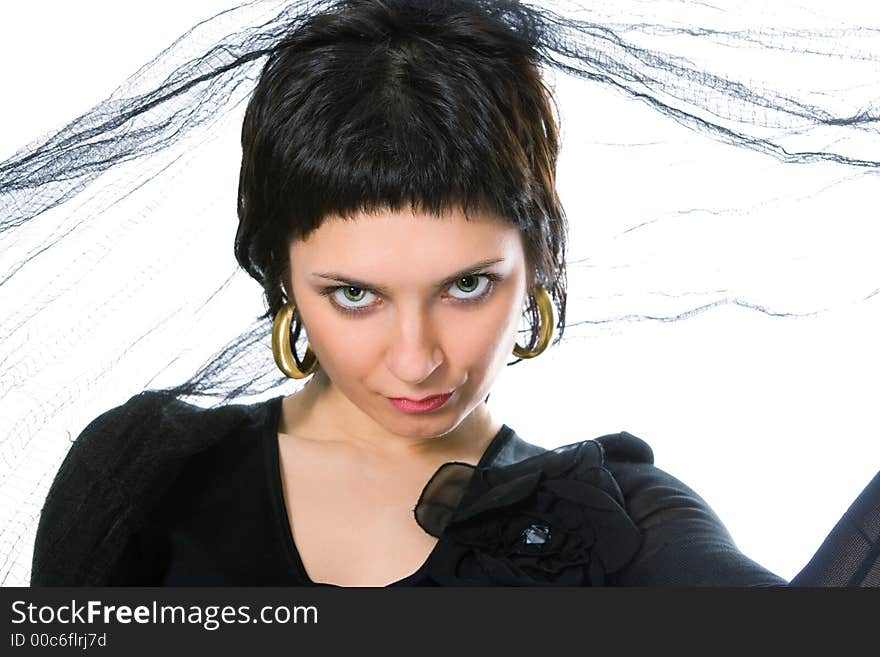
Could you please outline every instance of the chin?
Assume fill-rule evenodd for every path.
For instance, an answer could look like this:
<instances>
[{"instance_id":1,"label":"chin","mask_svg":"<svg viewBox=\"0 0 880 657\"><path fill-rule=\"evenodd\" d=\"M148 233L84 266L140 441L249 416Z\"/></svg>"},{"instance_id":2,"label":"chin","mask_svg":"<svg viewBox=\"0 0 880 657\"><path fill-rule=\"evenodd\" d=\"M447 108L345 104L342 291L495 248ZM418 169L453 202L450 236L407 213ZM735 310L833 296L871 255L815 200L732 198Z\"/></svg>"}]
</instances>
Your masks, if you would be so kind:
<instances>
[{"instance_id":1,"label":"chin","mask_svg":"<svg viewBox=\"0 0 880 657\"><path fill-rule=\"evenodd\" d=\"M385 399L384 402L388 407L384 417L386 421L381 423L395 434L416 438L434 437L444 435L455 429L460 423L462 419L453 407L447 408L445 406L427 413L408 413L397 409Z\"/></svg>"}]
</instances>

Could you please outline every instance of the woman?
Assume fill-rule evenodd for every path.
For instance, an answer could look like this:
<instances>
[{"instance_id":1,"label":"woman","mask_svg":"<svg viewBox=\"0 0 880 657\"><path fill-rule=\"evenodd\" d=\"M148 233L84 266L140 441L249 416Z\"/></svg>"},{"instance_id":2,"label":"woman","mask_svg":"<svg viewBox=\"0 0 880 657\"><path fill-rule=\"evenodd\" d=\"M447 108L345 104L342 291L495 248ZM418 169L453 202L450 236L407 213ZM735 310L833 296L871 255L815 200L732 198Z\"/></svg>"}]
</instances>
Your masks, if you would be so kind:
<instances>
[{"instance_id":1,"label":"woman","mask_svg":"<svg viewBox=\"0 0 880 657\"><path fill-rule=\"evenodd\" d=\"M565 327L566 218L555 192L557 129L537 67L546 34L537 14L518 4L347 2L298 23L271 51L245 113L235 252L239 264L265 288L275 363L288 378L314 377L299 393L254 405L199 409L178 399L204 389L204 373L173 389L145 393L102 415L81 433L58 474L40 518L31 584L155 584L504 585L689 584L780 585L784 581L741 554L710 507L684 484L655 467L648 444L624 432L547 451L529 444L489 414L484 400L508 357L537 357ZM517 344L517 326L524 312L532 325L525 347ZM308 335L302 358L291 346ZM416 401L440 394L437 406Z\"/></svg>"}]
</instances>

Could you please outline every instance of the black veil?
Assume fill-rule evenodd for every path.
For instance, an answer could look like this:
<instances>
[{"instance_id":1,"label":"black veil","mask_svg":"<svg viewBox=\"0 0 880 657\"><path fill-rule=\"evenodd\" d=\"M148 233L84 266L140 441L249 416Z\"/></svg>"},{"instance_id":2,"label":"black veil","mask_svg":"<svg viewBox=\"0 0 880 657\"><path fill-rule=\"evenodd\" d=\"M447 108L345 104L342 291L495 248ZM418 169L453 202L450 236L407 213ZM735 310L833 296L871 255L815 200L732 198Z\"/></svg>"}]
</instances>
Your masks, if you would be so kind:
<instances>
[{"instance_id":1,"label":"black veil","mask_svg":"<svg viewBox=\"0 0 880 657\"><path fill-rule=\"evenodd\" d=\"M119 404L143 389L156 389L201 405L247 402L268 394L290 393L299 385L278 372L269 349L272 318L266 315L258 289L234 262L236 165L234 151L244 105L272 46L308 15L331 8L337 2L258 0L227 9L193 26L86 113L24 146L0 164L0 331L2 533L0 581L6 586L27 583L34 532L44 495L72 439L115 398ZM719 208L701 207L692 197L676 206L631 203L630 212L606 223L609 249L601 253L574 239L569 266L588 275L590 296L572 289L566 340L591 339L633 321L680 322L724 306L741 307L773 317L807 317L844 303L876 304L877 268L864 229L870 208L844 204L856 193L876 199L880 155L880 21L845 23L811 11L789 11L796 24L774 24L774 14L762 13L760 26L737 19L744 2L724 9L682 2L478 2L535 41L547 75L592 94L614 95L640 111L628 144L601 143L602 126L590 122L592 95L566 104L559 183L590 191L593 173L584 160L564 160L573 140L584 139L600 161L612 146L653 165L650 137L661 123L671 130L668 139L694 139L709 154L722 147L730 158L804 169L799 183L741 206L745 180L727 179ZM680 217L701 212L728 241L740 236L778 247L799 233L798 207L828 202L826 233L863 231L853 250L853 279L821 277L826 285L775 286L754 272L779 260L762 260L759 247L720 267L697 267L692 256L706 245ZM624 264L627 246L652 230L665 247L650 261ZM643 282L670 262L690 262L688 269L652 285L664 293L648 293ZM741 52L741 68L715 63L716 52ZM652 181L634 176L619 191L652 189ZM657 164L677 165L673 148L660 154ZM865 531L858 518L846 527L856 535ZM765 211L774 202L784 206L784 213ZM582 199L565 203L571 213ZM587 202L583 215L597 216ZM587 229L572 219L573 232Z\"/></svg>"}]
</instances>

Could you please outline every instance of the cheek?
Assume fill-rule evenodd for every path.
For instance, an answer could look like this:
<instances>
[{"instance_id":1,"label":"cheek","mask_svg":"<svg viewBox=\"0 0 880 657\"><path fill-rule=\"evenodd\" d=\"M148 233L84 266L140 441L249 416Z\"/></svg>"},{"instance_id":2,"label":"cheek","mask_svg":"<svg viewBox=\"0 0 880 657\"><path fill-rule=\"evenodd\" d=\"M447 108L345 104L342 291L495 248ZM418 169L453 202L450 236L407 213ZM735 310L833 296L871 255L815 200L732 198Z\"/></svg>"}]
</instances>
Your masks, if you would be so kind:
<instances>
[{"instance_id":1,"label":"cheek","mask_svg":"<svg viewBox=\"0 0 880 657\"><path fill-rule=\"evenodd\" d=\"M506 362L513 349L520 318L519 309L505 301L482 312L475 313L469 318L462 318L450 333L450 357L465 367L490 369L496 367L499 361Z\"/></svg>"},{"instance_id":2,"label":"cheek","mask_svg":"<svg viewBox=\"0 0 880 657\"><path fill-rule=\"evenodd\" d=\"M375 354L371 353L370 341L362 339L359 335L358 322L341 318L332 310L314 306L307 309L308 324L304 327L310 344L325 372L335 381L341 382L349 379L361 378L375 366Z\"/></svg>"}]
</instances>

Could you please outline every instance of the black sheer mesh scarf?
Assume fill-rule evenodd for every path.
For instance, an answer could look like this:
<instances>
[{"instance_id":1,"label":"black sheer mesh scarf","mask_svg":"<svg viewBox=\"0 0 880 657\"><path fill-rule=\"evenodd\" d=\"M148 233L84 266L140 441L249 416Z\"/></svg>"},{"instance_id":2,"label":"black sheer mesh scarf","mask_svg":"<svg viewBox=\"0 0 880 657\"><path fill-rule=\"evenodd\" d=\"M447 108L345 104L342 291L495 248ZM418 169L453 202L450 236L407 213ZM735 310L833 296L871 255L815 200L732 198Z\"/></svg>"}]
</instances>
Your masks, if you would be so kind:
<instances>
[{"instance_id":1,"label":"black sheer mesh scarf","mask_svg":"<svg viewBox=\"0 0 880 657\"><path fill-rule=\"evenodd\" d=\"M35 527L46 491L77 430L106 409L108 396L122 402L144 389L167 390L167 398L219 405L292 390L271 359L271 321L252 282L229 256L235 232L236 146L244 104L272 47L309 15L346 3L266 1L236 6L196 25L134 74L105 101L0 163L0 350L2 533L0 580L5 585L27 584ZM603 127L590 122L591 103L602 94L635 101L629 106L655 111L618 118L630 141L616 145L635 159L632 177L610 195L641 189L651 204L622 203L619 217L596 217L588 208L581 213L608 232L603 253L575 240L569 266L590 268L590 296L572 296L565 338L589 337L623 320L681 321L722 305L738 305L771 315L806 316L849 295L867 304L878 290L854 291L852 283L811 285L806 300L795 299L793 288L767 286L759 268L773 266L755 251L714 268L691 269L680 281L665 263L686 262L701 243L697 224L675 225L680 217L696 213L726 239L781 247L803 228L793 220L807 204L828 203L829 231L853 231L864 222L866 209L846 205L846 199L877 187L880 78L880 20L868 25L860 15L847 22L789 6L788 24L774 24L774 14L740 13L752 3L734 3L722 10L702 3L621 1L582 3L478 2L510 26L525 33L541 53L545 75L580 84L584 105L567 105L570 134L586 140L597 163L609 155ZM668 205L636 167L676 166L675 139L697 139L708 157L752 158L748 162L802 167L802 178L791 188L751 197L754 206L744 209L741 198L751 181L731 179L719 189L730 195L713 204L695 188L685 208ZM797 582L803 584L877 584L880 576L865 565L876 562L880 481L874 479ZM559 185L601 196L587 163L562 155ZM627 263L627 247L639 239L658 239L657 262ZM657 126L666 126L673 147L656 155L647 141ZM669 276L655 285L666 293L652 297L631 281L655 279L661 270ZM737 67L713 64L721 51L741 53ZM634 314L616 304L621 296L642 309ZM660 221L664 231L640 238L647 228ZM565 200L569 216L578 202L590 202L573 197ZM856 267L861 285L868 270ZM629 266L629 280L615 272ZM717 209L739 204L739 212ZM573 233L587 228L574 221Z\"/></svg>"}]
</instances>

